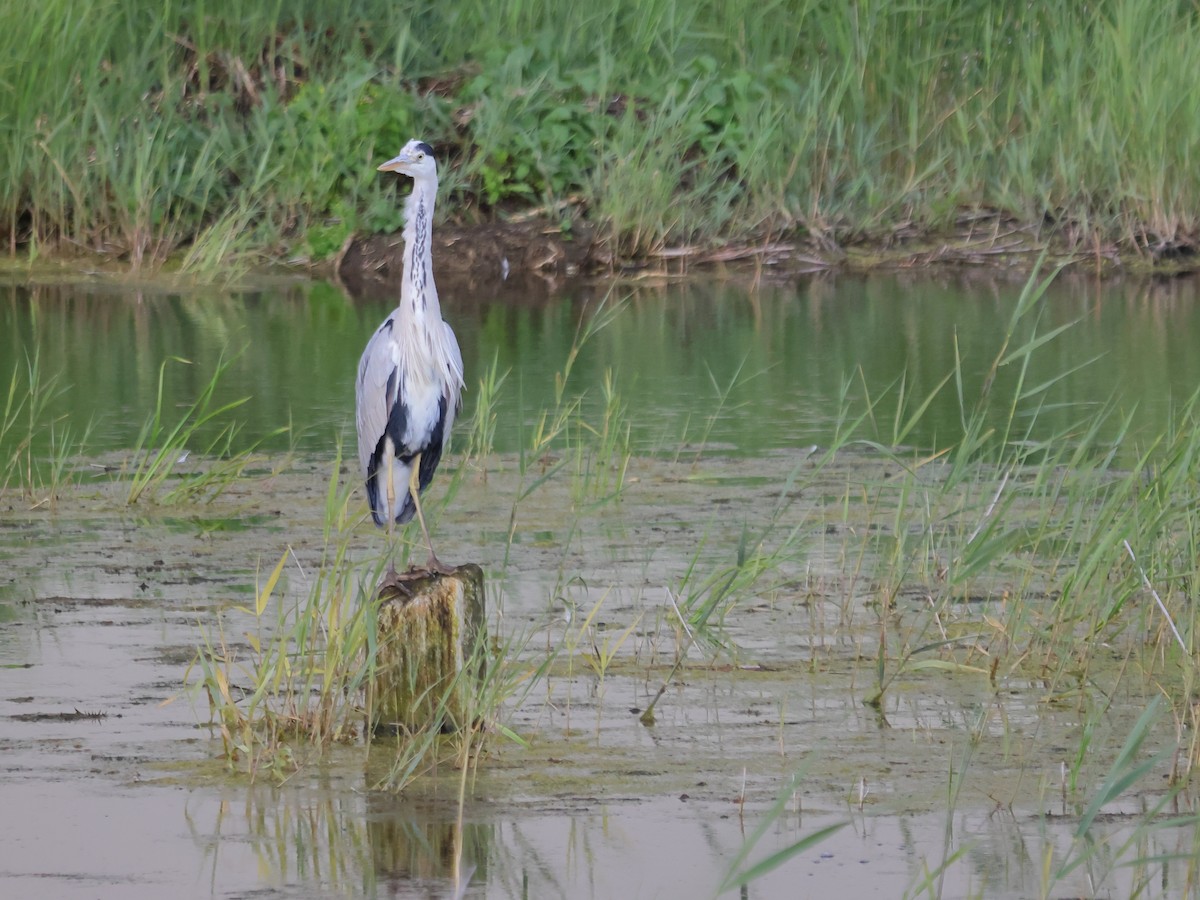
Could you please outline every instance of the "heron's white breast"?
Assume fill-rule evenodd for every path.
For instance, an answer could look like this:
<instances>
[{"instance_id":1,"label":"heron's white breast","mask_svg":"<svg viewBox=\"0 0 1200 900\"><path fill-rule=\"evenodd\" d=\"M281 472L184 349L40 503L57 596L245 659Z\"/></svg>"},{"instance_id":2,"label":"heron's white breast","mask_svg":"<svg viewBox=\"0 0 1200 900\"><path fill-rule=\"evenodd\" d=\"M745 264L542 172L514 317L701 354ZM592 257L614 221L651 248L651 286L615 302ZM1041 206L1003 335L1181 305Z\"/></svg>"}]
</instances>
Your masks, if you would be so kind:
<instances>
[{"instance_id":1,"label":"heron's white breast","mask_svg":"<svg viewBox=\"0 0 1200 900\"><path fill-rule=\"evenodd\" d=\"M436 386L426 379L417 379L409 383L401 398L407 408L407 425L403 441L412 448L422 447L427 444L440 416L440 403L443 393L440 386Z\"/></svg>"},{"instance_id":2,"label":"heron's white breast","mask_svg":"<svg viewBox=\"0 0 1200 900\"><path fill-rule=\"evenodd\" d=\"M423 328L401 331L410 340L392 341L392 359L399 376L397 380L398 399L406 408L406 428L401 440L415 451L426 446L439 418L441 398L446 394L443 366L432 352L428 335Z\"/></svg>"}]
</instances>

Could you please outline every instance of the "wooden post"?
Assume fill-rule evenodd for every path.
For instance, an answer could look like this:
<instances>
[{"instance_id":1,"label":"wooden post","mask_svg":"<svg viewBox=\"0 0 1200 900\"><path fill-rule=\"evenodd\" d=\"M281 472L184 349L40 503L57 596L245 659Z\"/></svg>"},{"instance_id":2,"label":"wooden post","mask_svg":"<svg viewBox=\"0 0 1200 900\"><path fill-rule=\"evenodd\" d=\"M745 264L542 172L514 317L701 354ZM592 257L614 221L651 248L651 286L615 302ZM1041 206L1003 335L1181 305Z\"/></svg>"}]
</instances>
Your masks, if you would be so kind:
<instances>
[{"instance_id":1,"label":"wooden post","mask_svg":"<svg viewBox=\"0 0 1200 900\"><path fill-rule=\"evenodd\" d=\"M378 643L375 680L372 686L371 725L376 731L412 733L433 726L449 732L468 725L473 705L468 700L482 674L482 652L486 639L483 570L476 564L466 564L447 575L417 570L402 574L390 573L379 587L380 606L377 621ZM474 671L463 671L474 663L479 663Z\"/></svg>"}]
</instances>

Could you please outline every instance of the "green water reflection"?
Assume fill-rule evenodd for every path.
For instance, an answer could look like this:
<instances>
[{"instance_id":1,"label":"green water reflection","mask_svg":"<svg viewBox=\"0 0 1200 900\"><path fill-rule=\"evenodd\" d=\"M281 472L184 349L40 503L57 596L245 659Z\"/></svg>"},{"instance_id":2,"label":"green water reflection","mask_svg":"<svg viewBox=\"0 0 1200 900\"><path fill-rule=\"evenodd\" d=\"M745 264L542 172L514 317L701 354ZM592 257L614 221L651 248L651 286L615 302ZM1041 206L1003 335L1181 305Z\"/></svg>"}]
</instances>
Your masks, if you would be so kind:
<instances>
[{"instance_id":1,"label":"green water reflection","mask_svg":"<svg viewBox=\"0 0 1200 900\"><path fill-rule=\"evenodd\" d=\"M739 453L828 443L843 407L859 413L875 400L874 416L863 437L886 441L892 435L901 382L911 410L963 360L963 396L974 402L998 350L1022 284L1020 277L934 276L817 277L789 286L750 287L701 277L668 286L580 286L538 301L512 291L470 295L444 288L446 312L460 339L469 374L463 421L474 412L478 380L494 357L507 377L497 407L496 449L517 450L543 409L554 404L555 384L581 326L604 304L619 311L584 347L572 371L568 394L581 393L592 410L602 405L601 383L609 370L628 413L636 449L669 451L698 441ZM51 410L77 430L93 421L89 452L129 448L154 407L162 361L178 357L166 367L166 407L181 407L196 397L222 357L240 352L221 386L219 400L250 398L237 414L244 440L258 439L291 422L294 437L273 438L272 444L319 452L352 437L353 379L360 348L391 305L387 300L355 300L328 283L306 282L247 292L203 290L185 294L156 293L113 285L0 285L0 371L5 379L33 353L61 380ZM1038 321L1023 322L1022 335L1077 323L1035 355L1027 385L1062 377L1046 394L1030 437L1043 437L1085 418L1113 397L1119 410L1132 411L1135 431L1161 432L1175 408L1200 386L1200 319L1196 280L1106 282L1064 277L1045 296ZM951 443L962 428L957 386L950 380L906 442L928 447ZM1014 384L1016 365L1000 369L995 395Z\"/></svg>"}]
</instances>

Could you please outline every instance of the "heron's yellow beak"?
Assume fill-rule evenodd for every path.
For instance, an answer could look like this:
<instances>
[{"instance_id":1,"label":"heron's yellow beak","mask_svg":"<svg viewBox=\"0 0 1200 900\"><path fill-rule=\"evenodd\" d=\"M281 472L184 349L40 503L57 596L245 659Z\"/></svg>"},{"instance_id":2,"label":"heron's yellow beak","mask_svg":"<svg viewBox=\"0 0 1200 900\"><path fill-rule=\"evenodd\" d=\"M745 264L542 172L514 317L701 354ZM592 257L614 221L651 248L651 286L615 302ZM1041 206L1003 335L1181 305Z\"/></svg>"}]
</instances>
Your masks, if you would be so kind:
<instances>
[{"instance_id":1,"label":"heron's yellow beak","mask_svg":"<svg viewBox=\"0 0 1200 900\"><path fill-rule=\"evenodd\" d=\"M378 166L377 170L386 172L399 171L403 165L407 164L411 161L404 153Z\"/></svg>"}]
</instances>

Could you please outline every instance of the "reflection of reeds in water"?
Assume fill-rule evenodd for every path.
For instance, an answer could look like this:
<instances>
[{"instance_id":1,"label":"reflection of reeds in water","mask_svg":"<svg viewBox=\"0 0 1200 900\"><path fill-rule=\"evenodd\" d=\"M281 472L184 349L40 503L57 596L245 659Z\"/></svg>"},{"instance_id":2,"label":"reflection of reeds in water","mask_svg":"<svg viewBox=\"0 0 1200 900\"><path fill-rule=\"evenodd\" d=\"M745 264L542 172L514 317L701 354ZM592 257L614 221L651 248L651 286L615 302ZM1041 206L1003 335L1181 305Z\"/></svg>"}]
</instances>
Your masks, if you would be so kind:
<instances>
[{"instance_id":1,"label":"reflection of reeds in water","mask_svg":"<svg viewBox=\"0 0 1200 900\"><path fill-rule=\"evenodd\" d=\"M260 883L282 887L302 884L306 890L342 896L361 896L364 891L396 896L460 896L465 885L486 882L497 826L490 823L461 823L456 804L407 799L375 792L364 794L337 790L259 784L247 787L242 802L227 800L218 803L212 823L204 823L198 813L184 812L193 838L203 850L214 873L239 862L220 858L231 838L252 849Z\"/></svg>"},{"instance_id":2,"label":"reflection of reeds in water","mask_svg":"<svg viewBox=\"0 0 1200 900\"><path fill-rule=\"evenodd\" d=\"M251 849L260 881L277 886L296 885L334 895L357 896L374 881L371 849L360 796L325 790L311 792L298 788L259 784L247 786L242 801L221 800L210 825L200 821L200 814L184 811L193 840L203 848L215 877L225 867L238 865L240 861L221 859L231 838Z\"/></svg>"},{"instance_id":3,"label":"reflection of reeds in water","mask_svg":"<svg viewBox=\"0 0 1200 900\"><path fill-rule=\"evenodd\" d=\"M452 806L402 798L389 794L371 793L367 799L366 830L375 877L378 883L413 881L424 884L448 882L460 892L469 883L487 883L490 856L495 851L496 825L492 823L462 822L457 810Z\"/></svg>"}]
</instances>

